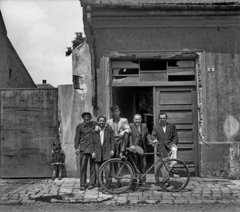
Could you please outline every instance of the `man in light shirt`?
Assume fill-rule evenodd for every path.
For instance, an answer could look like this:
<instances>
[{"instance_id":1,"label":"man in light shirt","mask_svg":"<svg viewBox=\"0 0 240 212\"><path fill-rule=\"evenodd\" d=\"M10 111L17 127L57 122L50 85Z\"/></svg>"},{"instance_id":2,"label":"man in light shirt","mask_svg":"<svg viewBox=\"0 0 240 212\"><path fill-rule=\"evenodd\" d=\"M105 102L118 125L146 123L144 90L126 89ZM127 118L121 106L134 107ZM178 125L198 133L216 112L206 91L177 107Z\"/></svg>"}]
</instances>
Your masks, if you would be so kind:
<instances>
[{"instance_id":1,"label":"man in light shirt","mask_svg":"<svg viewBox=\"0 0 240 212\"><path fill-rule=\"evenodd\" d=\"M96 173L96 177L97 185L101 191L100 186L98 181L98 177L99 169L103 162L104 162L111 158L114 154L114 137L113 132L110 126L106 125L106 118L103 116L99 116L97 120L98 122L99 130L96 131L94 128L91 133L92 147L92 157L95 161L96 167L95 165ZM109 172L105 175L108 176Z\"/></svg>"},{"instance_id":2,"label":"man in light shirt","mask_svg":"<svg viewBox=\"0 0 240 212\"><path fill-rule=\"evenodd\" d=\"M159 122L153 126L152 136L152 144L157 143L158 143L158 151L160 155L164 158L166 157L171 158L177 158L177 152L178 136L175 124L167 122L167 114L163 113L159 113ZM165 169L164 171L163 169L163 182L161 182L167 186L167 182L169 178L168 174ZM175 164L171 164L170 167L174 165Z\"/></svg>"},{"instance_id":3,"label":"man in light shirt","mask_svg":"<svg viewBox=\"0 0 240 212\"><path fill-rule=\"evenodd\" d=\"M124 154L126 146L128 145L130 132L131 132L130 127L128 123L128 120L125 118L120 117L120 113L121 113L120 109L117 105L113 105L111 108L112 115L112 119L107 120L107 124L111 127L114 133L115 147L115 157L124 157Z\"/></svg>"}]
</instances>

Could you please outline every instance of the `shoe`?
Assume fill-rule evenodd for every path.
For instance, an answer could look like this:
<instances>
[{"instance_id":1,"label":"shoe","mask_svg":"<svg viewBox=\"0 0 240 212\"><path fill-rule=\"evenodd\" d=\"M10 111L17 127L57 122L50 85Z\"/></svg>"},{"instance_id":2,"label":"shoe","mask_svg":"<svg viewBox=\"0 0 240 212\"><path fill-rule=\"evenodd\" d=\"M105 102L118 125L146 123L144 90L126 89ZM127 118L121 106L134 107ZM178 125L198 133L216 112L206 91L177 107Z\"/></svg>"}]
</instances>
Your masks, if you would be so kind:
<instances>
[{"instance_id":1,"label":"shoe","mask_svg":"<svg viewBox=\"0 0 240 212\"><path fill-rule=\"evenodd\" d=\"M83 184L80 188L80 190L86 190L86 188Z\"/></svg>"},{"instance_id":2,"label":"shoe","mask_svg":"<svg viewBox=\"0 0 240 212\"><path fill-rule=\"evenodd\" d=\"M103 191L103 188L102 187L98 187L98 191L101 192Z\"/></svg>"},{"instance_id":3,"label":"shoe","mask_svg":"<svg viewBox=\"0 0 240 212\"><path fill-rule=\"evenodd\" d=\"M57 178L54 176L53 175L52 180L55 180Z\"/></svg>"},{"instance_id":4,"label":"shoe","mask_svg":"<svg viewBox=\"0 0 240 212\"><path fill-rule=\"evenodd\" d=\"M58 176L58 180L61 180L62 179L61 175L59 178Z\"/></svg>"},{"instance_id":5,"label":"shoe","mask_svg":"<svg viewBox=\"0 0 240 212\"><path fill-rule=\"evenodd\" d=\"M142 187L147 187L149 186L145 183L147 182L145 182L139 183L139 186Z\"/></svg>"},{"instance_id":6,"label":"shoe","mask_svg":"<svg viewBox=\"0 0 240 212\"><path fill-rule=\"evenodd\" d=\"M160 183L165 187L166 187L166 188L170 186L169 182L170 180L170 178L168 178L168 179Z\"/></svg>"},{"instance_id":7,"label":"shoe","mask_svg":"<svg viewBox=\"0 0 240 212\"><path fill-rule=\"evenodd\" d=\"M91 184L90 186L89 184L88 190L90 190L94 188L95 186Z\"/></svg>"}]
</instances>

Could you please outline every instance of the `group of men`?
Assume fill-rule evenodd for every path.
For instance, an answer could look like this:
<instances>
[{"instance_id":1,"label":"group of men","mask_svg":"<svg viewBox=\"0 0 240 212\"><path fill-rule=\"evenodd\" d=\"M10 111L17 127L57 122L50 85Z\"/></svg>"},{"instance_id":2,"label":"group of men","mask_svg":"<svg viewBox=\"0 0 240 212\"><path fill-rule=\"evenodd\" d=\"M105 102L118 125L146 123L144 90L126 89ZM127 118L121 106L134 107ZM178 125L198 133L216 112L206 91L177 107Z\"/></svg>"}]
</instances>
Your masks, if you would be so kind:
<instances>
[{"instance_id":1,"label":"group of men","mask_svg":"<svg viewBox=\"0 0 240 212\"><path fill-rule=\"evenodd\" d=\"M149 133L146 124L142 123L142 118L140 114L135 114L133 118L133 123L129 124L127 119L120 117L120 108L116 105L111 106L112 118L108 120L103 116L98 116L97 121L91 121L91 113L85 112L82 114L83 122L76 126L75 145L75 151L77 155L80 155L80 190L85 190L87 187L87 171L88 161L90 161L90 181L88 189L93 189L97 183L98 184L97 174L101 164L112 157L117 157L124 158L125 149L128 145L131 150L140 154L136 154L135 161L138 168L141 173L145 173L146 163L146 157L138 152L139 148L146 152L147 150L147 145L153 145L157 144L159 153L161 153L163 157L177 158L177 149L178 137L175 125L167 122L167 114L163 113L159 113L159 122L153 126L153 130L151 136ZM143 187L147 183L145 178L140 183Z\"/></svg>"}]
</instances>

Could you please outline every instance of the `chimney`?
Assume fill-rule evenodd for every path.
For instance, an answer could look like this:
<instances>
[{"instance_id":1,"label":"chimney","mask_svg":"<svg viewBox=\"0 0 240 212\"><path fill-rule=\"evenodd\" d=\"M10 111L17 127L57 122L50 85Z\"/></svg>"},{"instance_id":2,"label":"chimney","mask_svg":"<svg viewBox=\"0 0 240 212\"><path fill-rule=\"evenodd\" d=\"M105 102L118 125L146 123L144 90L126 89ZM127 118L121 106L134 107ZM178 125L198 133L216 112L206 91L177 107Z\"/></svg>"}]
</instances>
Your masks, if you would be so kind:
<instances>
[{"instance_id":1,"label":"chimney","mask_svg":"<svg viewBox=\"0 0 240 212\"><path fill-rule=\"evenodd\" d=\"M47 80L42 80L42 83L45 84L47 83Z\"/></svg>"}]
</instances>

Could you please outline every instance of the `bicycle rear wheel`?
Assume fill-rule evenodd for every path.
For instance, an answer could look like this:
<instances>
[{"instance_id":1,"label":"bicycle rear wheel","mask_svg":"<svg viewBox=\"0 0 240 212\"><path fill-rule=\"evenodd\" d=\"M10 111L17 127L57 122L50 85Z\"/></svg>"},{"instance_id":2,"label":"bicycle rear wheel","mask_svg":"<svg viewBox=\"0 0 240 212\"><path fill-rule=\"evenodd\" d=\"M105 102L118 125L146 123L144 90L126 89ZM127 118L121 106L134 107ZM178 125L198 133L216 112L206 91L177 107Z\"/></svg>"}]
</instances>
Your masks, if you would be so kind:
<instances>
[{"instance_id":1,"label":"bicycle rear wheel","mask_svg":"<svg viewBox=\"0 0 240 212\"><path fill-rule=\"evenodd\" d=\"M189 170L186 164L183 162L177 159L167 159L157 167L157 170L155 174L155 178L157 183L163 190L171 192L177 192L182 190L187 186L190 179L190 175Z\"/></svg>"},{"instance_id":2,"label":"bicycle rear wheel","mask_svg":"<svg viewBox=\"0 0 240 212\"><path fill-rule=\"evenodd\" d=\"M124 192L131 188L133 179L134 177L134 172L130 164L126 161L122 161L121 159L115 158L116 159L111 159L105 162L101 167L99 171L98 179L101 186L104 190L112 194L119 194Z\"/></svg>"}]
</instances>

